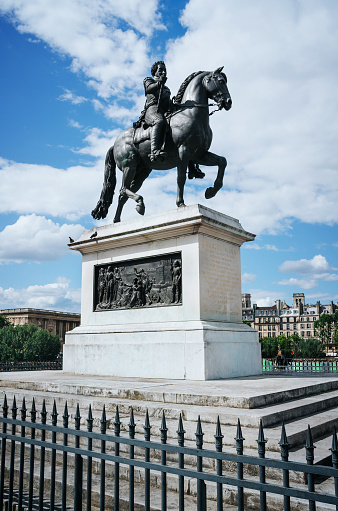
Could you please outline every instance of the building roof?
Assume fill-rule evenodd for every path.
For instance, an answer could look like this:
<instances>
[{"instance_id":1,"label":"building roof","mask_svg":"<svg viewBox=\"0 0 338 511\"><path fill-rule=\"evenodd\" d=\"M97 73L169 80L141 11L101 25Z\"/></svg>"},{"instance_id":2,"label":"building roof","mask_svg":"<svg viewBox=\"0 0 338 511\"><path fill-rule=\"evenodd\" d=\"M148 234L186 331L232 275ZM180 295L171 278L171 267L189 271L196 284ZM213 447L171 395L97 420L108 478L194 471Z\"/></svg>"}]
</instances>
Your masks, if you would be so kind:
<instances>
[{"instance_id":1,"label":"building roof","mask_svg":"<svg viewBox=\"0 0 338 511\"><path fill-rule=\"evenodd\" d=\"M80 318L81 314L79 313L69 312L57 311L41 309L29 308L18 308L14 309L6 309L0 310L0 315L3 314L28 314L28 313L41 315L45 314L63 316L75 316Z\"/></svg>"}]
</instances>

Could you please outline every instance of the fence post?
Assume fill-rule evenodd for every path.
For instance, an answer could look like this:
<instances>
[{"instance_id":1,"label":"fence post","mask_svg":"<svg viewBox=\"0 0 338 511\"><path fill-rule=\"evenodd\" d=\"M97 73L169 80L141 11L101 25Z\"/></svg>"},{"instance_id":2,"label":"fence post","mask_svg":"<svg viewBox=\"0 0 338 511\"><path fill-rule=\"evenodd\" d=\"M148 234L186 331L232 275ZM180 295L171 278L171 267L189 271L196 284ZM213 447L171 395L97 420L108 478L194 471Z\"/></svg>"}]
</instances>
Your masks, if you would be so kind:
<instances>
[{"instance_id":1,"label":"fence post","mask_svg":"<svg viewBox=\"0 0 338 511\"><path fill-rule=\"evenodd\" d=\"M51 474L50 497L50 511L54 511L55 499L55 489L56 467L56 450L52 448L51 455ZM58 414L57 411L56 402L54 398L52 414L51 416L52 418L52 426L55 427L57 426L57 418ZM56 432L52 430L52 443L56 445Z\"/></svg>"},{"instance_id":2,"label":"fence post","mask_svg":"<svg viewBox=\"0 0 338 511\"><path fill-rule=\"evenodd\" d=\"M83 460L80 454L75 453L75 457L74 480L74 511L82 511L82 497L83 475ZM75 422L75 430L80 430L80 422L81 418L80 414L79 405L78 403L77 406L76 413L74 418ZM80 438L77 434L75 437L75 448L80 449Z\"/></svg>"},{"instance_id":3,"label":"fence post","mask_svg":"<svg viewBox=\"0 0 338 511\"><path fill-rule=\"evenodd\" d=\"M23 484L24 470L24 459L25 443L21 441L20 450L20 457L19 476L19 480L18 503L18 511L22 511ZM27 411L25 401L25 397L23 397L23 400L21 410L21 421L25 421L26 419L26 415ZM21 424L21 437L25 439L25 426Z\"/></svg>"},{"instance_id":4,"label":"fence post","mask_svg":"<svg viewBox=\"0 0 338 511\"><path fill-rule=\"evenodd\" d=\"M5 473L6 453L6 438L2 438L1 449L1 465L0 488L0 509L4 508L3 507L4 482ZM7 418L8 414L8 409L7 398L5 394L4 398L3 409L3 418ZM3 422L2 426L2 430L3 434L7 434L7 423Z\"/></svg>"},{"instance_id":5,"label":"fence post","mask_svg":"<svg viewBox=\"0 0 338 511\"><path fill-rule=\"evenodd\" d=\"M179 476L179 511L184 511L184 476L180 475ZM179 447L184 447L184 435L186 431L184 430L183 425L182 416L180 412L177 434L178 436L178 443ZM182 469L184 468L184 453L179 452L178 459L179 468Z\"/></svg>"},{"instance_id":6,"label":"fence post","mask_svg":"<svg viewBox=\"0 0 338 511\"><path fill-rule=\"evenodd\" d=\"M281 439L279 443L281 450L281 455L282 461L287 462L288 462L289 454L289 444L287 438L284 422L282 424L282 428ZM283 469L283 485L285 488L289 488L289 470L287 469ZM290 511L290 497L285 495L284 498L284 511Z\"/></svg>"},{"instance_id":7,"label":"fence post","mask_svg":"<svg viewBox=\"0 0 338 511\"><path fill-rule=\"evenodd\" d=\"M40 509L43 509L44 486L45 459L45 447L41 446L40 451L40 478L39 485L40 483L39 492L39 505ZM45 425L46 424L47 414L45 400L44 398L43 401L41 413L41 424ZM45 428L41 429L41 441L44 442L45 440L46 433Z\"/></svg>"},{"instance_id":8,"label":"fence post","mask_svg":"<svg viewBox=\"0 0 338 511\"><path fill-rule=\"evenodd\" d=\"M134 466L130 464L129 471L129 511L134 511ZM131 407L130 415L129 430L129 435L130 439L134 439L135 437L135 430L136 426L134 420L133 408ZM134 459L134 449L135 451L134 445L130 444L129 453L129 455L130 459Z\"/></svg>"},{"instance_id":9,"label":"fence post","mask_svg":"<svg viewBox=\"0 0 338 511\"><path fill-rule=\"evenodd\" d=\"M338 446L336 428L334 425L334 430L333 434L331 451L332 455L332 464L334 469L338 469ZM334 480L335 492L335 496L338 497L338 477L335 477ZM338 504L336 507L336 511L338 511Z\"/></svg>"},{"instance_id":10,"label":"fence post","mask_svg":"<svg viewBox=\"0 0 338 511\"><path fill-rule=\"evenodd\" d=\"M67 451L63 451L62 472L62 511L66 511L67 487ZM63 428L68 429L69 416L68 411L67 400L64 407L63 420ZM66 446L68 445L68 434L64 432L63 437L63 445Z\"/></svg>"},{"instance_id":11,"label":"fence post","mask_svg":"<svg viewBox=\"0 0 338 511\"><path fill-rule=\"evenodd\" d=\"M100 479L100 511L105 511L105 460L101 458ZM105 435L106 431L107 423L105 408L105 405L104 405L101 418L101 435ZM101 440L101 453L105 454L106 448L106 442L105 440Z\"/></svg>"},{"instance_id":12,"label":"fence post","mask_svg":"<svg viewBox=\"0 0 338 511\"><path fill-rule=\"evenodd\" d=\"M119 463L115 462L114 488L114 511L119 511ZM121 421L120 423L119 415L118 406L116 406L116 414L114 424L114 428L115 436L119 437L120 435ZM119 457L120 451L120 444L117 442L115 442L115 455Z\"/></svg>"},{"instance_id":13,"label":"fence post","mask_svg":"<svg viewBox=\"0 0 338 511\"><path fill-rule=\"evenodd\" d=\"M32 511L33 501L33 495L34 473L34 454L35 448L34 443L32 443L30 449L30 458L29 481L29 490L28 507L28 511ZM36 413L35 401L33 397L31 412L30 411L31 418L31 422L35 424L36 418ZM35 428L31 426L31 440L35 440Z\"/></svg>"},{"instance_id":14,"label":"fence post","mask_svg":"<svg viewBox=\"0 0 338 511\"><path fill-rule=\"evenodd\" d=\"M92 480L92 457L88 455L87 462L87 511L91 511L91 502ZM90 403L89 408L87 422L87 430L88 432L92 432L93 428L93 420L91 404ZM92 450L92 440L91 436L88 436L87 447L89 452Z\"/></svg>"},{"instance_id":15,"label":"fence post","mask_svg":"<svg viewBox=\"0 0 338 511\"><path fill-rule=\"evenodd\" d=\"M242 432L239 418L238 420L237 429L237 433L235 438L236 444L236 449L237 455L243 455L243 441L245 440L243 436L242 437ZM239 486L238 487L238 511L244 511L244 494L243 487ZM243 463L237 462L237 477L239 480L243 480Z\"/></svg>"},{"instance_id":16,"label":"fence post","mask_svg":"<svg viewBox=\"0 0 338 511\"><path fill-rule=\"evenodd\" d=\"M310 427L308 424L308 427L305 447L306 451L306 460L308 465L313 465L314 457L314 448L312 436ZM313 474L308 473L307 475L308 489L309 492L314 492L314 479ZM316 505L315 501L309 499L309 511L315 511L316 509Z\"/></svg>"},{"instance_id":17,"label":"fence post","mask_svg":"<svg viewBox=\"0 0 338 511\"><path fill-rule=\"evenodd\" d=\"M167 476L166 472L161 472L161 511L167 511ZM165 414L163 409L161 428L160 426L161 436L161 443L166 445L167 439L167 433L168 429L166 426ZM165 466L166 464L166 451L162 449L161 454L161 464Z\"/></svg>"},{"instance_id":18,"label":"fence post","mask_svg":"<svg viewBox=\"0 0 338 511\"><path fill-rule=\"evenodd\" d=\"M219 416L218 415L217 421L216 432L215 436L216 450L218 452L222 452L222 443L224 436L222 434ZM217 511L223 511L223 486L221 483L217 483ZM222 461L221 459L217 459L217 474L218 476L222 476Z\"/></svg>"},{"instance_id":19,"label":"fence post","mask_svg":"<svg viewBox=\"0 0 338 511\"><path fill-rule=\"evenodd\" d=\"M265 458L265 447L266 441L264 437L263 427L262 424L262 420L260 419L259 433L257 442L258 444L258 452L259 458ZM262 511L266 511L266 492L262 491L260 491L260 510ZM260 483L266 484L265 466L260 465L259 468L259 475Z\"/></svg>"},{"instance_id":20,"label":"fence post","mask_svg":"<svg viewBox=\"0 0 338 511\"><path fill-rule=\"evenodd\" d=\"M201 479L197 479L197 511L206 511L206 487L205 482ZM201 423L200 416L198 416L197 427L195 435L196 437L196 446L200 451L203 447L203 438L204 432L203 434ZM203 469L203 457L197 454L197 471L202 473Z\"/></svg>"},{"instance_id":21,"label":"fence post","mask_svg":"<svg viewBox=\"0 0 338 511\"><path fill-rule=\"evenodd\" d=\"M145 511L150 511L150 470L147 468L145 468ZM148 410L147 408L146 415L146 416L144 428L144 433L145 439L146 441L150 441L150 432L151 426L150 426ZM150 460L150 450L147 446L145 449L145 462L149 462Z\"/></svg>"}]
</instances>

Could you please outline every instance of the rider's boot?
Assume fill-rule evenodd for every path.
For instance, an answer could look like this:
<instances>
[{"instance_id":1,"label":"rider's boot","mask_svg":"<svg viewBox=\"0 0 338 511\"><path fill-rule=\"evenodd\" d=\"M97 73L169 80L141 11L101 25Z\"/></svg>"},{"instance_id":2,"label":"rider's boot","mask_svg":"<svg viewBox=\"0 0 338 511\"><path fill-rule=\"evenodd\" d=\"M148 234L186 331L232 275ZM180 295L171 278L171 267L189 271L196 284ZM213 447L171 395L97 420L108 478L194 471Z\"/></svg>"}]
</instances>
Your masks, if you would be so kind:
<instances>
[{"instance_id":1,"label":"rider's boot","mask_svg":"<svg viewBox=\"0 0 338 511\"><path fill-rule=\"evenodd\" d=\"M149 156L149 157L151 161L155 161L159 159L163 161L167 155L168 154L161 150L161 148L163 141L162 133L163 131L161 123L158 123L153 125L151 132L151 136L150 140L151 146L151 152Z\"/></svg>"},{"instance_id":2,"label":"rider's boot","mask_svg":"<svg viewBox=\"0 0 338 511\"><path fill-rule=\"evenodd\" d=\"M198 165L199 164L195 164L191 161L189 161L188 166L188 179L198 178L201 179L205 177L205 173L201 171Z\"/></svg>"}]
</instances>

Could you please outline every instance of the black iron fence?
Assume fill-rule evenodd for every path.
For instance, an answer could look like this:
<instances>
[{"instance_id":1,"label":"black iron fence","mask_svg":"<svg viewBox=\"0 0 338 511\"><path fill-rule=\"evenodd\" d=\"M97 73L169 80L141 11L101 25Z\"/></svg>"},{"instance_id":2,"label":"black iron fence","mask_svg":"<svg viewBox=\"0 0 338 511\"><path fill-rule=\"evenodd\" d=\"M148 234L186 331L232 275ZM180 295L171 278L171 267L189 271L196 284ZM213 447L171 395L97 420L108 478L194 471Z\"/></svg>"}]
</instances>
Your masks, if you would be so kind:
<instances>
[{"instance_id":1,"label":"black iron fence","mask_svg":"<svg viewBox=\"0 0 338 511\"><path fill-rule=\"evenodd\" d=\"M5 361L7 362L1 361L0 364L0 372L25 371L53 370L62 370L62 357L61 357L54 361L19 361L11 362Z\"/></svg>"},{"instance_id":2,"label":"black iron fence","mask_svg":"<svg viewBox=\"0 0 338 511\"><path fill-rule=\"evenodd\" d=\"M276 359L262 359L262 369L264 373L269 373L283 371L301 373L338 373L338 359L286 359L285 365L276 365Z\"/></svg>"},{"instance_id":3,"label":"black iron fence","mask_svg":"<svg viewBox=\"0 0 338 511\"><path fill-rule=\"evenodd\" d=\"M47 425L47 411L44 401L38 422L34 398L31 409L27 411L24 399L19 412L14 398L10 411L5 396L1 418L0 499L0 510L4 509L4 499L8 509L51 509L68 509L92 511L93 505L93 493L96 482L99 501L94 504L100 511L125 509L166 510L169 505L168 477L174 477L176 482L177 507L169 507L183 511L186 505L186 481L196 481L197 511L206 511L209 494L213 488L217 511L225 509L231 499L240 511L247 509L246 498L256 496L258 508L263 511L267 509L267 497L280 496L282 509L290 511L293 500L297 501L297 510L301 501L311 511L316 510L316 503L324 503L338 510L338 447L336 431L333 432L331 453L332 457L332 467L314 465L314 447L310 426L307 432L304 463L289 461L289 445L284 425L281 430L280 449L280 459L265 458L266 442L261 424L257 440L258 456L249 456L244 453L244 438L239 420L235 441L236 453L223 452L223 436L219 419L215 429L215 450L203 449L203 434L201 421L198 417L195 445L186 446L182 416L178 421L177 444L167 443L168 431L164 412L160 429L160 441L151 441L151 427L147 411L144 424L144 439L137 439L133 409L127 426L128 436L121 436L121 424L118 408L112 423L114 434L107 434L108 419L104 408L99 422L93 418L91 406L88 413L86 428L81 430L81 419L79 405L74 416L74 427L70 427L67 403L64 408L61 427L58 423L58 416L55 400L50 421ZM332 482L332 493L315 490L317 477L326 478ZM303 485L290 484L290 472L305 474L307 483ZM281 479L268 480L266 470L271 468L280 471ZM156 485L160 488L160 503L157 507L152 504L153 492ZM143 500L141 507L134 498L141 484ZM256 475L251 475L243 468L256 466ZM238 471L232 472L227 469L229 461ZM109 503L107 497L108 489L113 493ZM159 475L154 482L151 478L153 474ZM122 479L124 500L122 505ZM68 506L72 492L72 504Z\"/></svg>"}]
</instances>

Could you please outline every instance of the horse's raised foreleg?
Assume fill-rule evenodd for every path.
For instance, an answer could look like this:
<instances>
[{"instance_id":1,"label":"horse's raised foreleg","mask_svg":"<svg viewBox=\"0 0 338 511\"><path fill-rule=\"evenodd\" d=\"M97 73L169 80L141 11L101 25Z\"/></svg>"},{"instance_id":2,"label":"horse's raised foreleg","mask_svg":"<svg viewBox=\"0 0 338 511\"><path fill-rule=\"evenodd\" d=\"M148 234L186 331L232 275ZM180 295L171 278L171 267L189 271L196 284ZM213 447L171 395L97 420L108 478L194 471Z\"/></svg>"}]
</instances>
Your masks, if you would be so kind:
<instances>
[{"instance_id":1,"label":"horse's raised foreleg","mask_svg":"<svg viewBox=\"0 0 338 511\"><path fill-rule=\"evenodd\" d=\"M177 207L181 207L185 205L184 202L184 188L186 180L186 173L189 160L189 156L187 148L181 145L178 150L178 155L179 157L177 167L177 198L176 203Z\"/></svg>"},{"instance_id":2,"label":"horse's raised foreleg","mask_svg":"<svg viewBox=\"0 0 338 511\"><path fill-rule=\"evenodd\" d=\"M227 165L227 161L225 157L216 155L215 153L207 152L203 157L196 160L196 163L206 166L218 166L217 176L214 182L214 186L206 189L205 194L205 198L209 199L215 196L218 191L222 188L223 184L223 180L225 169Z\"/></svg>"},{"instance_id":3,"label":"horse's raised foreleg","mask_svg":"<svg viewBox=\"0 0 338 511\"><path fill-rule=\"evenodd\" d=\"M131 182L128 189L125 183L129 183L130 175L126 176L125 172L126 168L124 171L123 183L121 188L120 193L118 204L116 212L114 219L114 223L120 222L122 210L129 197L133 199L137 202L136 209L139 214L144 215L145 209L144 201L142 196L135 193L139 190L143 183L145 179L150 175L151 169L143 168L137 168L134 173L134 177Z\"/></svg>"}]
</instances>

